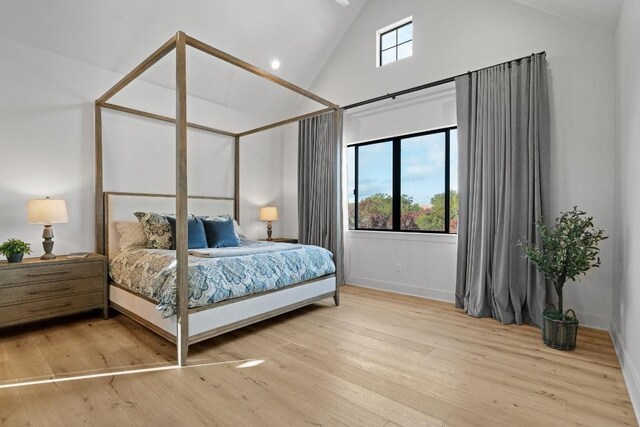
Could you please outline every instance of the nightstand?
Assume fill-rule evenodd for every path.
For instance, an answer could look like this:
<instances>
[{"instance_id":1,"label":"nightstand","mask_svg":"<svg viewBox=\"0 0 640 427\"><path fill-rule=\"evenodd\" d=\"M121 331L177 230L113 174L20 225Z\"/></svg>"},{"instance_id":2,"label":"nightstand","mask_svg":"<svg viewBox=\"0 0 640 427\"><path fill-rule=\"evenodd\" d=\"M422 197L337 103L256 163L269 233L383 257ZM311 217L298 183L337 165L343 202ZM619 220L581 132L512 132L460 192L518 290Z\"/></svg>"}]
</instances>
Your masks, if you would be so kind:
<instances>
[{"instance_id":1,"label":"nightstand","mask_svg":"<svg viewBox=\"0 0 640 427\"><path fill-rule=\"evenodd\" d=\"M21 263L10 263L0 260L0 327L8 326L101 308L106 319L108 305L106 300L107 272L107 259L104 255L90 254L83 258L70 258L59 256L53 260L41 260L37 258L25 258Z\"/></svg>"},{"instance_id":2,"label":"nightstand","mask_svg":"<svg viewBox=\"0 0 640 427\"><path fill-rule=\"evenodd\" d=\"M277 238L272 238L271 242L284 243L298 243L298 239L294 238L289 238L279 237L275 237ZM267 241L267 239L258 239L261 241Z\"/></svg>"}]
</instances>

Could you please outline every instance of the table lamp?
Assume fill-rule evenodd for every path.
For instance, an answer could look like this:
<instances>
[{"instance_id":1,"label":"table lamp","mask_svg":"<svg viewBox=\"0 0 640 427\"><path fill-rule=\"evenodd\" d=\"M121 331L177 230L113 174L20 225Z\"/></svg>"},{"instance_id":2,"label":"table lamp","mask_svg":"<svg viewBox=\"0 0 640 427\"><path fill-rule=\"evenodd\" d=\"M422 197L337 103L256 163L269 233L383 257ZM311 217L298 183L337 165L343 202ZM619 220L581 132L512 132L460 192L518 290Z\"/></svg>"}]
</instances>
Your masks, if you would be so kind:
<instances>
[{"instance_id":1,"label":"table lamp","mask_svg":"<svg viewBox=\"0 0 640 427\"><path fill-rule=\"evenodd\" d=\"M53 239L54 236L52 228L52 224L59 223L68 223L68 217L65 200L53 199L48 197L44 199L31 199L28 203L28 220L29 224L44 224L43 237L43 246L45 253L40 259L45 260L55 259L56 257L52 252L54 244Z\"/></svg>"},{"instance_id":2,"label":"table lamp","mask_svg":"<svg viewBox=\"0 0 640 427\"><path fill-rule=\"evenodd\" d=\"M277 208L269 205L260 209L260 220L267 221L267 241L272 241L272 221L278 220L278 215Z\"/></svg>"}]
</instances>

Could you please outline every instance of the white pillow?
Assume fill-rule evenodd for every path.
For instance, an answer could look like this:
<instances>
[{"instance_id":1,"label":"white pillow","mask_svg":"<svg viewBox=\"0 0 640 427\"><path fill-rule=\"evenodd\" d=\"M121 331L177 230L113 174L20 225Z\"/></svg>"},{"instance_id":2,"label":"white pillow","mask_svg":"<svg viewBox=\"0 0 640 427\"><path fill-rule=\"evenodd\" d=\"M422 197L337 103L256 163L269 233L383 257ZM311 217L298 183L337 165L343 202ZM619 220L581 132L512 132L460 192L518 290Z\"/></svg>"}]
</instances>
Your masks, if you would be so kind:
<instances>
[{"instance_id":1,"label":"white pillow","mask_svg":"<svg viewBox=\"0 0 640 427\"><path fill-rule=\"evenodd\" d=\"M135 221L117 221L115 224L117 230L120 235L119 245L121 250L133 247L146 247L148 242L142 223Z\"/></svg>"},{"instance_id":2,"label":"white pillow","mask_svg":"<svg viewBox=\"0 0 640 427\"><path fill-rule=\"evenodd\" d=\"M236 234L239 238L246 239L246 237L242 229L236 220L234 218L233 222L234 226L234 230Z\"/></svg>"}]
</instances>

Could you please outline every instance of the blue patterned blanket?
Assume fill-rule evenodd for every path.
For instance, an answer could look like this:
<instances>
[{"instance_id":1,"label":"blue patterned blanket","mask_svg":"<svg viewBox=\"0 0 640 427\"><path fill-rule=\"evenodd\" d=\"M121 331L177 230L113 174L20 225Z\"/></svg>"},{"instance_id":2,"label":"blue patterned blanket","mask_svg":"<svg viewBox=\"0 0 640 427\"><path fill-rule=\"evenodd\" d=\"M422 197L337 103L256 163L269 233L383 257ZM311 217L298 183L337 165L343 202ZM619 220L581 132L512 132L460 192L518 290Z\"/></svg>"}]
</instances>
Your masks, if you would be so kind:
<instances>
[{"instance_id":1,"label":"blue patterned blanket","mask_svg":"<svg viewBox=\"0 0 640 427\"><path fill-rule=\"evenodd\" d=\"M229 256L229 251L214 251L206 257L196 256L189 256L189 308L198 307L226 300L285 287L333 273L335 268L330 251L316 246L277 244L266 242L242 241L242 251L235 249L239 256ZM115 283L158 302L158 309L162 311L163 317L168 317L175 313L176 301L176 262L175 251L167 250L139 248L131 248L117 254L110 262L110 274Z\"/></svg>"}]
</instances>

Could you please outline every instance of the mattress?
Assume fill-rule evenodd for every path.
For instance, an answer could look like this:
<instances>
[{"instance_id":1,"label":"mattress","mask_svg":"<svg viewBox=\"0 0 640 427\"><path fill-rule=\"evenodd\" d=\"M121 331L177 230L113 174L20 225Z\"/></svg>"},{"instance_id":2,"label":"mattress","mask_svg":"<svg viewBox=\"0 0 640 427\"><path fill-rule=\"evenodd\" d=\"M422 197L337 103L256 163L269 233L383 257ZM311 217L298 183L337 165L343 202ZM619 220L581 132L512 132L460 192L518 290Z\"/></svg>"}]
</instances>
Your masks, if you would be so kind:
<instances>
[{"instance_id":1,"label":"mattress","mask_svg":"<svg viewBox=\"0 0 640 427\"><path fill-rule=\"evenodd\" d=\"M282 288L334 273L335 268L330 251L316 246L266 242L244 241L239 248L224 248L193 251L188 258L189 292L189 308L195 308L235 298ZM129 248L117 254L109 263L109 270L112 280L122 287L155 301L163 317L169 317L176 312L176 251L141 248Z\"/></svg>"}]
</instances>

